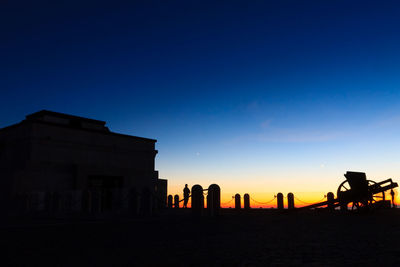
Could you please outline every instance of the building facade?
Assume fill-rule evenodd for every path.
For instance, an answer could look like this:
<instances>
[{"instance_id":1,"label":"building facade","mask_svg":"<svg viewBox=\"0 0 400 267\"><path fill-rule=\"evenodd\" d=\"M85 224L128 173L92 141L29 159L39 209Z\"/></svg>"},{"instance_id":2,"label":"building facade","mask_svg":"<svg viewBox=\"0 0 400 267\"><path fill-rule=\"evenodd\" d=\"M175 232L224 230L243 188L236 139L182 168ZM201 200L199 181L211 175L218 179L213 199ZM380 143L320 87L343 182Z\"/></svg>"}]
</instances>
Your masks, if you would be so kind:
<instances>
[{"instance_id":1,"label":"building facade","mask_svg":"<svg viewBox=\"0 0 400 267\"><path fill-rule=\"evenodd\" d=\"M2 195L3 201L12 201L13 205L7 204L4 208L11 207L24 210L63 210L87 211L96 212L117 210L122 211L130 210L135 213L148 212L164 205L167 193L167 180L159 179L158 173L155 169L155 159L157 152L155 148L156 140L111 132L104 121L90 119L43 110L29 115L22 122L0 129L0 174Z\"/></svg>"}]
</instances>

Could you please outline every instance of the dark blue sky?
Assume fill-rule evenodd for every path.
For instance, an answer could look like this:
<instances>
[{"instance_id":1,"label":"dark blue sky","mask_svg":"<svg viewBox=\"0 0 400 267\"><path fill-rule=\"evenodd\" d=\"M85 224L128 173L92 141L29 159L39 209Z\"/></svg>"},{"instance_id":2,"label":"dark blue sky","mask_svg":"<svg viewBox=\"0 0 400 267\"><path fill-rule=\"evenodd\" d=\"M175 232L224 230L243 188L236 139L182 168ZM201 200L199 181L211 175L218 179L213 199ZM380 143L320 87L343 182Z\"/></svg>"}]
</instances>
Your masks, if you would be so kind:
<instances>
[{"instance_id":1,"label":"dark blue sky","mask_svg":"<svg viewBox=\"0 0 400 267\"><path fill-rule=\"evenodd\" d=\"M391 144L398 144L400 113L400 3L396 1L111 1L107 3L78 1L60 1L38 2L4 1L0 2L0 91L0 127L22 120L26 114L42 109L48 109L107 121L111 130L158 139L158 169L168 179L191 177L198 180L252 170L269 175L276 175L263 162L300 170L304 166L327 166L334 161L335 168L329 170L333 176L347 168L369 166L372 161L388 162L380 157L389 153L392 159L400 159ZM363 150L364 158L351 164L351 155L357 156L357 148ZM369 159L370 152L379 156Z\"/></svg>"}]
</instances>

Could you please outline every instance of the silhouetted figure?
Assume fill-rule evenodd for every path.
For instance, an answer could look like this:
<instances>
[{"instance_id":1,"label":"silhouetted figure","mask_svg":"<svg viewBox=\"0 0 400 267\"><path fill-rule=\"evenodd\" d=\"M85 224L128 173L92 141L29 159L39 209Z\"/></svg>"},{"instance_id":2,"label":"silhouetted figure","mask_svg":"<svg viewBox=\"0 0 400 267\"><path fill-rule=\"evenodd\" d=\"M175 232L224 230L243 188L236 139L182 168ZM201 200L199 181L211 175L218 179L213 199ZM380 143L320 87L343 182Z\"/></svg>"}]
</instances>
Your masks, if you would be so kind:
<instances>
[{"instance_id":1,"label":"silhouetted figure","mask_svg":"<svg viewBox=\"0 0 400 267\"><path fill-rule=\"evenodd\" d=\"M391 195L392 203L392 207L395 208L396 208L395 201L394 202L395 197L395 193L392 188L390 194Z\"/></svg>"},{"instance_id":2,"label":"silhouetted figure","mask_svg":"<svg viewBox=\"0 0 400 267\"><path fill-rule=\"evenodd\" d=\"M189 189L187 184L185 184L185 188L183 190L184 201L183 206L185 208L187 208L187 204L189 199L190 193L190 189Z\"/></svg>"}]
</instances>

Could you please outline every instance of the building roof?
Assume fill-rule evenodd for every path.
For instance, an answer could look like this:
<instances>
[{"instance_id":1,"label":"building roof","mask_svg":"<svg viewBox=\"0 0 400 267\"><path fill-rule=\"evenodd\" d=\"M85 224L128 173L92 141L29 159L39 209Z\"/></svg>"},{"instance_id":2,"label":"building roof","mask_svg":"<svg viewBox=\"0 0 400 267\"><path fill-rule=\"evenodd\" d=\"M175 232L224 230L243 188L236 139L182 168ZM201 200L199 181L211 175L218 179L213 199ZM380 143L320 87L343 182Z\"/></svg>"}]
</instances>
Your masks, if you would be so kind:
<instances>
[{"instance_id":1,"label":"building roof","mask_svg":"<svg viewBox=\"0 0 400 267\"><path fill-rule=\"evenodd\" d=\"M5 127L0 129L0 131L16 127L27 122L31 122L52 125L62 127L78 129L78 130L93 131L105 134L112 135L119 135L117 136L132 138L150 142L156 142L158 140L141 137L134 136L111 132L106 126L106 122L98 120L81 117L62 113L45 110L43 110L27 115L25 120L19 123Z\"/></svg>"},{"instance_id":2,"label":"building roof","mask_svg":"<svg viewBox=\"0 0 400 267\"><path fill-rule=\"evenodd\" d=\"M77 120L82 122L86 122L103 126L105 126L106 122L98 120L81 117L62 113L51 111L46 110L42 110L37 112L30 114L26 116L26 120L32 121L43 120L47 117L45 116L50 116L56 118L60 118L70 120Z\"/></svg>"}]
</instances>

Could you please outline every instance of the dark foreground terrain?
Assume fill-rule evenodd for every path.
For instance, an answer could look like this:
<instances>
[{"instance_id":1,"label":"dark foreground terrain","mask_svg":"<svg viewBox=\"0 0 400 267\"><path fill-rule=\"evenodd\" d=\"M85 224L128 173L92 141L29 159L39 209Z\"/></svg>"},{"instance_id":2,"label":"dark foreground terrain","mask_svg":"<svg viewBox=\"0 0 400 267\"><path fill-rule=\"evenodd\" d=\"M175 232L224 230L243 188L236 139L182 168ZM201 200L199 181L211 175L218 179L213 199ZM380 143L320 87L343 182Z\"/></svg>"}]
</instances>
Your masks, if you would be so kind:
<instances>
[{"instance_id":1,"label":"dark foreground terrain","mask_svg":"<svg viewBox=\"0 0 400 267\"><path fill-rule=\"evenodd\" d=\"M127 220L79 221L66 223L61 221L42 221L6 223L1 226L0 237L1 265L28 266L152 266L156 265L193 266L258 266L281 265L334 266L344 265L385 266L400 265L400 212L396 209L363 214L331 214L320 212L289 214L281 214L271 211L253 211L249 213L236 213L232 210L225 210L219 218L194 218L187 210L165 213L154 217Z\"/></svg>"}]
</instances>

